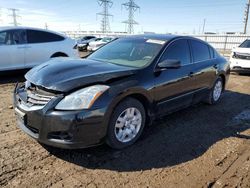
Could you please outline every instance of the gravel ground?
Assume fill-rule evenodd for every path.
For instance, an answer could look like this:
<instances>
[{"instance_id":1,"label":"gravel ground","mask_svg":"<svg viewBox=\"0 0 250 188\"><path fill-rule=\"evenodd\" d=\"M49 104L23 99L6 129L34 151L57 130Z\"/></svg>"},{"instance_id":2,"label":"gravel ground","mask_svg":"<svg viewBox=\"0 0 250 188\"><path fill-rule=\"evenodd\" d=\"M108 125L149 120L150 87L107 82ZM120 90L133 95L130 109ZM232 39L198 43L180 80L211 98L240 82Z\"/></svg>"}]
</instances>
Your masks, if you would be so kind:
<instances>
[{"instance_id":1,"label":"gravel ground","mask_svg":"<svg viewBox=\"0 0 250 188\"><path fill-rule=\"evenodd\" d=\"M135 145L120 151L113 150L105 145L88 149L76 150L63 150L43 147L16 127L16 122L12 105L12 93L15 81L22 81L22 72L17 75L1 76L0 83L0 187L111 187L210 187L250 187L250 76L231 75L230 80L221 102L214 106L199 104L170 115L154 122L153 126L147 127L142 137Z\"/></svg>"}]
</instances>

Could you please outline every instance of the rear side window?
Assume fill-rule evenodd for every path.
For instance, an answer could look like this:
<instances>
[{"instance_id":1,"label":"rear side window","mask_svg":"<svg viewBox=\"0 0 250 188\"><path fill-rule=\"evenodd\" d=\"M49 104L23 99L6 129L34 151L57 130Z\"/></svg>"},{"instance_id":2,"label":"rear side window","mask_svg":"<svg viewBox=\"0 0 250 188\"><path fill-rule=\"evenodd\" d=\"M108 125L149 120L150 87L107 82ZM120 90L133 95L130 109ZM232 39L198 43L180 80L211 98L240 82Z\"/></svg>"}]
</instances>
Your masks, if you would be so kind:
<instances>
[{"instance_id":1,"label":"rear side window","mask_svg":"<svg viewBox=\"0 0 250 188\"><path fill-rule=\"evenodd\" d=\"M181 39L172 43L167 49L163 55L160 61L169 60L179 60L181 63L181 65L186 65L191 63L190 58L190 53L189 46L187 40L183 39Z\"/></svg>"},{"instance_id":2,"label":"rear side window","mask_svg":"<svg viewBox=\"0 0 250 188\"><path fill-rule=\"evenodd\" d=\"M64 37L61 36L53 33L43 31L31 30L27 30L27 37L28 43L38 43L53 42L60 41L64 40Z\"/></svg>"},{"instance_id":3,"label":"rear side window","mask_svg":"<svg viewBox=\"0 0 250 188\"><path fill-rule=\"evenodd\" d=\"M7 41L6 37L7 39L7 33L5 30L4 32L0 32L0 45L2 45L6 44L6 39Z\"/></svg>"},{"instance_id":4,"label":"rear side window","mask_svg":"<svg viewBox=\"0 0 250 188\"><path fill-rule=\"evenodd\" d=\"M205 44L205 43L194 40L190 40L191 47L192 51L193 57L194 62L205 61L210 59L210 54L208 45Z\"/></svg>"}]
</instances>

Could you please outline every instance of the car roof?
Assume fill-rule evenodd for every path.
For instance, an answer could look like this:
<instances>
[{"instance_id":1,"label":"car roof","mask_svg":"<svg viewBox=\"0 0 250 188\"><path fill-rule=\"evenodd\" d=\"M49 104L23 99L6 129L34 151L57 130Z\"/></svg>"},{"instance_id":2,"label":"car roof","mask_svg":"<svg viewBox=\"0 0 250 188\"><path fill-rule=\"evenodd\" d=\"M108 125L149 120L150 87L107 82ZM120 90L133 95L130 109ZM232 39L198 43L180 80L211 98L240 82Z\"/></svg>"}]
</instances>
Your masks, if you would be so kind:
<instances>
[{"instance_id":1,"label":"car roof","mask_svg":"<svg viewBox=\"0 0 250 188\"><path fill-rule=\"evenodd\" d=\"M132 35L128 37L135 38L139 38L152 39L159 40L168 41L175 38L180 37L180 36L168 34L141 34L137 35Z\"/></svg>"},{"instance_id":2,"label":"car roof","mask_svg":"<svg viewBox=\"0 0 250 188\"><path fill-rule=\"evenodd\" d=\"M158 40L169 41L173 39L181 38L190 39L194 39L199 40L199 39L189 36L176 35L168 34L140 34L138 35L132 35L128 37L131 38L138 38L151 39ZM202 41L201 39L200 41Z\"/></svg>"},{"instance_id":3,"label":"car roof","mask_svg":"<svg viewBox=\"0 0 250 188\"><path fill-rule=\"evenodd\" d=\"M9 30L24 29L28 29L40 31L48 32L56 34L61 36L66 37L64 34L50 30L43 29L39 28L30 27L22 26L2 26L4 27L0 27L0 31Z\"/></svg>"},{"instance_id":4,"label":"car roof","mask_svg":"<svg viewBox=\"0 0 250 188\"><path fill-rule=\"evenodd\" d=\"M208 43L207 42L195 37L184 35L185 36L181 35L164 34L142 34L138 35L132 35L125 38L131 38L144 39L161 40L167 42L169 42L175 39L190 39L202 42L211 47L213 48L215 47L213 47Z\"/></svg>"}]
</instances>

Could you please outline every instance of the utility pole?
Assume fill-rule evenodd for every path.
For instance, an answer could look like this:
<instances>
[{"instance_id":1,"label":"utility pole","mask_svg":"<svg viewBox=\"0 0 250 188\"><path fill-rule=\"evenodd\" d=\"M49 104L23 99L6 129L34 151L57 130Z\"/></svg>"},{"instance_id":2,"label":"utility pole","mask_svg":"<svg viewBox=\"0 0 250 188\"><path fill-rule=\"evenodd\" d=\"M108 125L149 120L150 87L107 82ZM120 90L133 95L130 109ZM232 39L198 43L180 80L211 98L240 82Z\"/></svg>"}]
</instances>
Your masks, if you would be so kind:
<instances>
[{"instance_id":1,"label":"utility pole","mask_svg":"<svg viewBox=\"0 0 250 188\"><path fill-rule=\"evenodd\" d=\"M129 0L129 2L123 3L122 6L124 6L129 13L128 16L128 20L121 22L124 23L127 25L127 32L130 34L134 33L134 25L138 24L139 23L135 21L134 18L134 13L139 9L141 8L133 1L135 0Z\"/></svg>"},{"instance_id":2,"label":"utility pole","mask_svg":"<svg viewBox=\"0 0 250 188\"><path fill-rule=\"evenodd\" d=\"M244 24L244 32L242 33L246 34L247 30L248 21L249 13L250 0L248 0L248 4L247 2L245 10L244 22L243 20Z\"/></svg>"},{"instance_id":3,"label":"utility pole","mask_svg":"<svg viewBox=\"0 0 250 188\"><path fill-rule=\"evenodd\" d=\"M49 24L45 23L45 29L48 30L48 25Z\"/></svg>"},{"instance_id":4,"label":"utility pole","mask_svg":"<svg viewBox=\"0 0 250 188\"><path fill-rule=\"evenodd\" d=\"M206 20L205 18L203 21L203 25L202 34L206 33L205 32Z\"/></svg>"},{"instance_id":5,"label":"utility pole","mask_svg":"<svg viewBox=\"0 0 250 188\"><path fill-rule=\"evenodd\" d=\"M17 22L17 17L21 17L18 15L17 16L17 12L20 10L13 8L8 9L12 12L12 14L8 16L11 16L13 20L12 24L15 26L21 25Z\"/></svg>"},{"instance_id":6,"label":"utility pole","mask_svg":"<svg viewBox=\"0 0 250 188\"><path fill-rule=\"evenodd\" d=\"M114 16L110 14L109 13L109 8L111 8L113 4L113 1L109 0L98 0L98 2L99 6L103 7L103 11L99 13L96 14L102 16L101 25L101 29L102 33L106 33L110 31L109 17Z\"/></svg>"}]
</instances>

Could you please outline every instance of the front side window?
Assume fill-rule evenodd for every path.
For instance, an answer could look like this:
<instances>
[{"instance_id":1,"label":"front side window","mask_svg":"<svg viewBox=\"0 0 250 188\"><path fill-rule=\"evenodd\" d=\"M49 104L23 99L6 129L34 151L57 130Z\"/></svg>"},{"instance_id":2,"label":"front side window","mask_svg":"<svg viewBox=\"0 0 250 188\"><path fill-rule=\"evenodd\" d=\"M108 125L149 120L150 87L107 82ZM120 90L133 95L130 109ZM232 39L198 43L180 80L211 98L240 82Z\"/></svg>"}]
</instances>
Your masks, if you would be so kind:
<instances>
[{"instance_id":1,"label":"front side window","mask_svg":"<svg viewBox=\"0 0 250 188\"><path fill-rule=\"evenodd\" d=\"M15 45L21 44L25 44L27 40L26 38L26 34L25 30L14 30L11 32L13 36L13 44L17 44Z\"/></svg>"},{"instance_id":2,"label":"front side window","mask_svg":"<svg viewBox=\"0 0 250 188\"><path fill-rule=\"evenodd\" d=\"M190 58L190 53L189 46L187 40L183 39L181 39L174 42L167 48L162 57L160 61L161 62L165 60L179 60L181 64L182 65L186 65L191 63Z\"/></svg>"},{"instance_id":3,"label":"front side window","mask_svg":"<svg viewBox=\"0 0 250 188\"><path fill-rule=\"evenodd\" d=\"M205 44L205 43L198 41L194 40L190 40L191 47L193 55L193 59L195 63L196 62L205 61L210 59L210 54L208 45Z\"/></svg>"},{"instance_id":4,"label":"front side window","mask_svg":"<svg viewBox=\"0 0 250 188\"><path fill-rule=\"evenodd\" d=\"M89 59L97 60L110 63L117 64L125 66L138 67L143 67L151 63L156 56L160 51L165 43L165 41L140 38L121 38L109 43L90 55L88 58Z\"/></svg>"},{"instance_id":5,"label":"front side window","mask_svg":"<svg viewBox=\"0 0 250 188\"><path fill-rule=\"evenodd\" d=\"M25 44L26 42L26 35L25 30L7 30L9 31L4 31L0 32L0 45L14 45Z\"/></svg>"},{"instance_id":6,"label":"front side window","mask_svg":"<svg viewBox=\"0 0 250 188\"><path fill-rule=\"evenodd\" d=\"M31 30L27 30L27 37L28 43L38 43L53 42L60 41L64 40L64 37L61 36L53 33L43 31Z\"/></svg>"}]
</instances>

